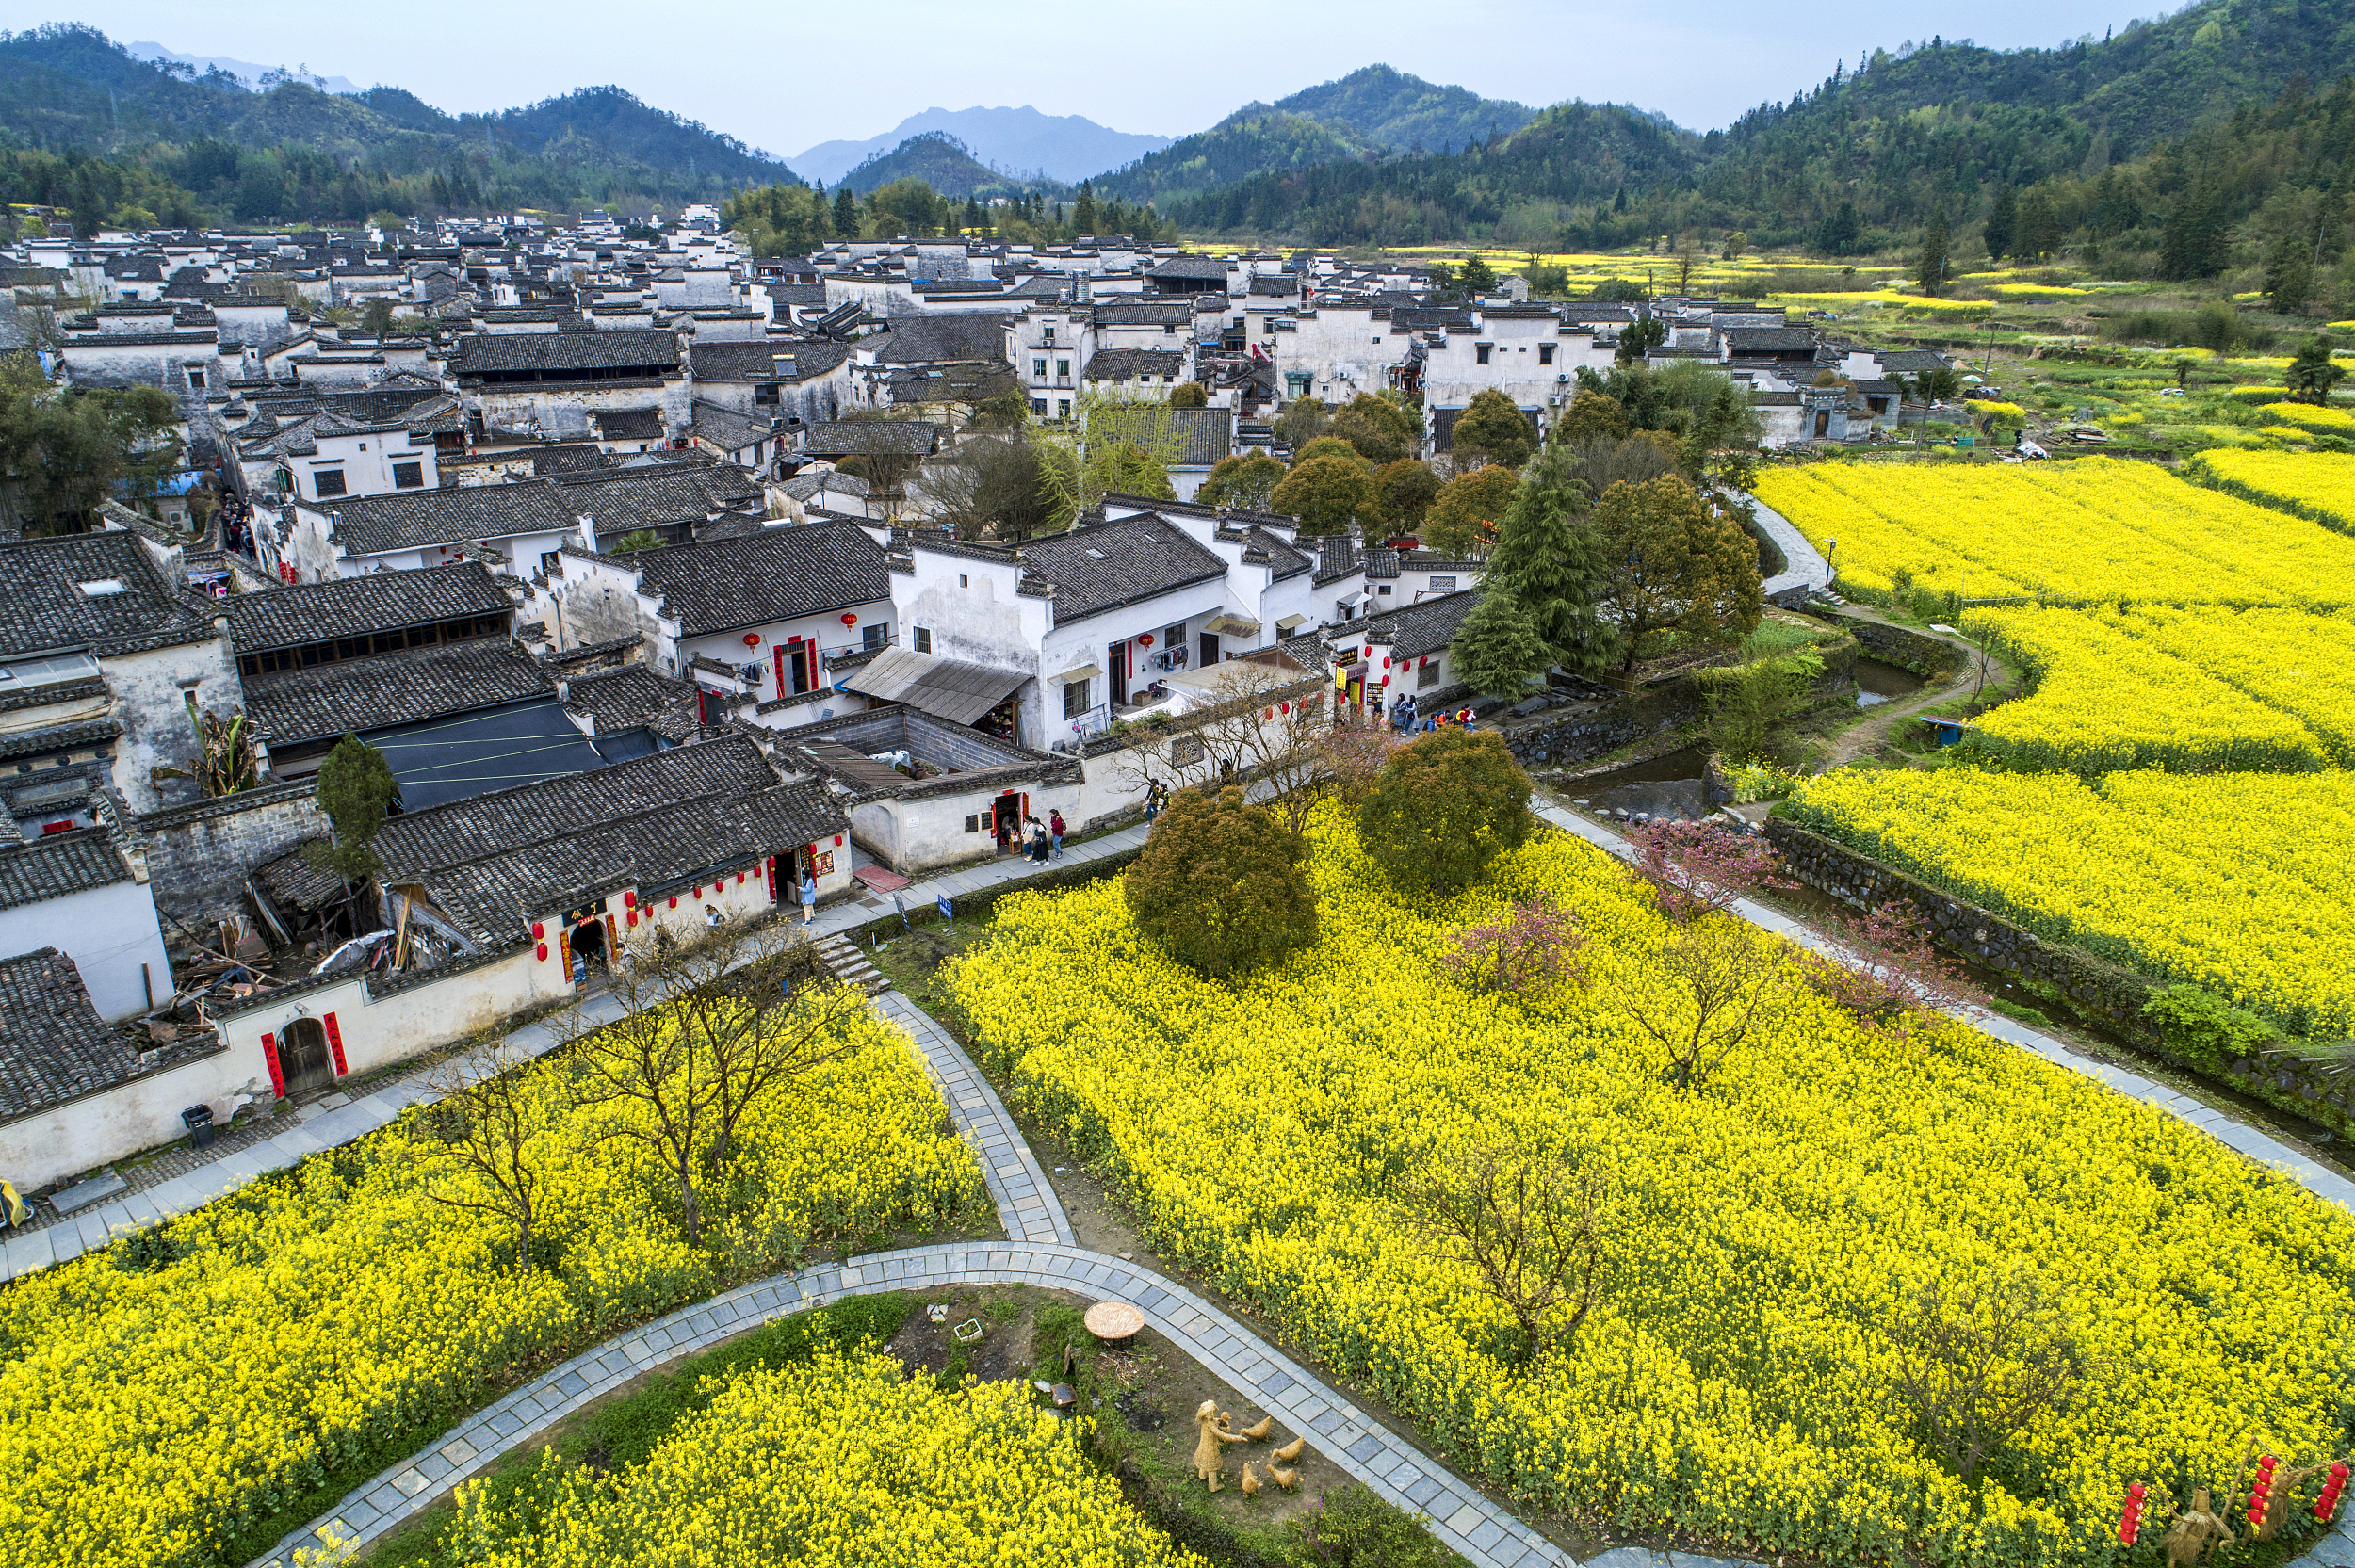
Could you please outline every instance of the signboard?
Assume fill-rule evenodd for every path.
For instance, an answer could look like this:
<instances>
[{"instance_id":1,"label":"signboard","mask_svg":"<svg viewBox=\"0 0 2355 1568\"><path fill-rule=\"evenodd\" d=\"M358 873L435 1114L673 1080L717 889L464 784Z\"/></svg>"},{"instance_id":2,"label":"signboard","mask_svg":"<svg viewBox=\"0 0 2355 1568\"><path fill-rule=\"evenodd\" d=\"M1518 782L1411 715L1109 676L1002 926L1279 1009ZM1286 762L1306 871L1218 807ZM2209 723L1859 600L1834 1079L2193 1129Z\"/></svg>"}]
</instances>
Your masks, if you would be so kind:
<instances>
[{"instance_id":1,"label":"signboard","mask_svg":"<svg viewBox=\"0 0 2355 1568\"><path fill-rule=\"evenodd\" d=\"M944 895L936 896L936 904L938 912L944 920L952 920L953 916L952 905L950 897Z\"/></svg>"},{"instance_id":2,"label":"signboard","mask_svg":"<svg viewBox=\"0 0 2355 1568\"><path fill-rule=\"evenodd\" d=\"M607 907L607 899L601 898L566 913L562 918L563 924L568 927L576 926L604 913Z\"/></svg>"},{"instance_id":3,"label":"signboard","mask_svg":"<svg viewBox=\"0 0 2355 1568\"><path fill-rule=\"evenodd\" d=\"M821 879L834 873L836 857L833 851L829 850L814 854L814 875Z\"/></svg>"}]
</instances>

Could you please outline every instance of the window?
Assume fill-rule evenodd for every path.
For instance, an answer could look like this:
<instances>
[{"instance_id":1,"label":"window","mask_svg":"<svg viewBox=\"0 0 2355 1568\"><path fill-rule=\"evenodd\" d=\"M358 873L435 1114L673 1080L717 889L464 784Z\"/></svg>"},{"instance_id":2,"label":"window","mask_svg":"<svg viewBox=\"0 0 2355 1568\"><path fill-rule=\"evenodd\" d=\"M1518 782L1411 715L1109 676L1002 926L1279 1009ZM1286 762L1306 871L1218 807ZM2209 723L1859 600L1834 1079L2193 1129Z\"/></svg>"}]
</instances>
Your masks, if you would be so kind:
<instances>
[{"instance_id":1,"label":"window","mask_svg":"<svg viewBox=\"0 0 2355 1568\"><path fill-rule=\"evenodd\" d=\"M422 488L423 484L421 461L412 462L396 462L391 466L395 486L400 489Z\"/></svg>"},{"instance_id":2,"label":"window","mask_svg":"<svg viewBox=\"0 0 2355 1568\"><path fill-rule=\"evenodd\" d=\"M1176 736L1171 742L1169 754L1172 765L1181 767L1200 762L1206 751L1202 737L1197 733Z\"/></svg>"},{"instance_id":3,"label":"window","mask_svg":"<svg viewBox=\"0 0 2355 1568\"><path fill-rule=\"evenodd\" d=\"M961 589L966 589L969 588L969 574L959 574L959 585Z\"/></svg>"},{"instance_id":4,"label":"window","mask_svg":"<svg viewBox=\"0 0 2355 1568\"><path fill-rule=\"evenodd\" d=\"M1294 400L1308 394L1313 376L1307 372L1286 372L1285 377L1288 400Z\"/></svg>"},{"instance_id":5,"label":"window","mask_svg":"<svg viewBox=\"0 0 2355 1568\"><path fill-rule=\"evenodd\" d=\"M1056 363L1056 377L1059 381L1068 381L1071 372L1071 361L1067 358L1057 358Z\"/></svg>"},{"instance_id":6,"label":"window","mask_svg":"<svg viewBox=\"0 0 2355 1568\"><path fill-rule=\"evenodd\" d=\"M206 385L205 372L202 367L189 366L186 372L190 389L201 391L205 389Z\"/></svg>"},{"instance_id":7,"label":"window","mask_svg":"<svg viewBox=\"0 0 2355 1568\"><path fill-rule=\"evenodd\" d=\"M1555 344L1540 344L1539 348L1540 364L1544 365L1550 365L1554 363Z\"/></svg>"},{"instance_id":8,"label":"window","mask_svg":"<svg viewBox=\"0 0 2355 1568\"><path fill-rule=\"evenodd\" d=\"M1355 620L1355 607L1346 601L1336 601L1336 620L1345 622Z\"/></svg>"},{"instance_id":9,"label":"window","mask_svg":"<svg viewBox=\"0 0 2355 1568\"><path fill-rule=\"evenodd\" d=\"M342 496L347 493L345 474L339 469L326 469L316 471L312 476L317 496L322 499Z\"/></svg>"},{"instance_id":10,"label":"window","mask_svg":"<svg viewBox=\"0 0 2355 1568\"><path fill-rule=\"evenodd\" d=\"M1377 587L1377 596L1387 597L1392 595L1392 586L1385 584Z\"/></svg>"},{"instance_id":11,"label":"window","mask_svg":"<svg viewBox=\"0 0 2355 1568\"><path fill-rule=\"evenodd\" d=\"M1092 707L1092 678L1083 678L1066 682L1064 687L1064 716L1065 719L1077 719L1084 716Z\"/></svg>"},{"instance_id":12,"label":"window","mask_svg":"<svg viewBox=\"0 0 2355 1568\"><path fill-rule=\"evenodd\" d=\"M1034 357L1032 362L1033 367L1033 380L1045 380L1047 373L1047 361L1045 357Z\"/></svg>"},{"instance_id":13,"label":"window","mask_svg":"<svg viewBox=\"0 0 2355 1568\"><path fill-rule=\"evenodd\" d=\"M1486 344L1475 345L1477 364L1483 365L1490 364L1491 349L1493 346Z\"/></svg>"},{"instance_id":14,"label":"window","mask_svg":"<svg viewBox=\"0 0 2355 1568\"><path fill-rule=\"evenodd\" d=\"M1429 580L1429 590L1434 593L1446 593L1454 591L1456 587L1456 578L1453 575L1433 575Z\"/></svg>"},{"instance_id":15,"label":"window","mask_svg":"<svg viewBox=\"0 0 2355 1568\"><path fill-rule=\"evenodd\" d=\"M1060 420L1068 420L1071 412L1071 401L1067 398L1057 399L1057 413L1056 417Z\"/></svg>"},{"instance_id":16,"label":"window","mask_svg":"<svg viewBox=\"0 0 2355 1568\"><path fill-rule=\"evenodd\" d=\"M1441 673L1442 662L1439 658L1434 657L1423 662L1418 672L1418 689L1427 688L1438 685Z\"/></svg>"},{"instance_id":17,"label":"window","mask_svg":"<svg viewBox=\"0 0 2355 1568\"><path fill-rule=\"evenodd\" d=\"M1050 348L1055 347L1056 331L1056 327L1049 325L1044 328L1044 343Z\"/></svg>"},{"instance_id":18,"label":"window","mask_svg":"<svg viewBox=\"0 0 2355 1568\"><path fill-rule=\"evenodd\" d=\"M889 638L889 623L870 623L862 628L862 647L867 650L880 650L887 645Z\"/></svg>"},{"instance_id":19,"label":"window","mask_svg":"<svg viewBox=\"0 0 2355 1568\"><path fill-rule=\"evenodd\" d=\"M1178 330L1175 322L1164 323L1163 329L1165 335L1175 335Z\"/></svg>"},{"instance_id":20,"label":"window","mask_svg":"<svg viewBox=\"0 0 2355 1568\"><path fill-rule=\"evenodd\" d=\"M757 406L774 406L780 401L780 388L774 384L763 384L755 386L753 401Z\"/></svg>"},{"instance_id":21,"label":"window","mask_svg":"<svg viewBox=\"0 0 2355 1568\"><path fill-rule=\"evenodd\" d=\"M914 651L920 654L930 654L933 648L931 629L923 626L914 627Z\"/></svg>"},{"instance_id":22,"label":"window","mask_svg":"<svg viewBox=\"0 0 2355 1568\"><path fill-rule=\"evenodd\" d=\"M1048 401L1044 398L1032 398L1031 403L1031 411L1034 416L1042 418L1047 416L1048 410Z\"/></svg>"},{"instance_id":23,"label":"window","mask_svg":"<svg viewBox=\"0 0 2355 1568\"><path fill-rule=\"evenodd\" d=\"M982 831L982 818L978 814L965 817L965 832L971 833Z\"/></svg>"},{"instance_id":24,"label":"window","mask_svg":"<svg viewBox=\"0 0 2355 1568\"><path fill-rule=\"evenodd\" d=\"M542 552L540 558L543 574L551 579L561 578L562 574L560 551Z\"/></svg>"}]
</instances>

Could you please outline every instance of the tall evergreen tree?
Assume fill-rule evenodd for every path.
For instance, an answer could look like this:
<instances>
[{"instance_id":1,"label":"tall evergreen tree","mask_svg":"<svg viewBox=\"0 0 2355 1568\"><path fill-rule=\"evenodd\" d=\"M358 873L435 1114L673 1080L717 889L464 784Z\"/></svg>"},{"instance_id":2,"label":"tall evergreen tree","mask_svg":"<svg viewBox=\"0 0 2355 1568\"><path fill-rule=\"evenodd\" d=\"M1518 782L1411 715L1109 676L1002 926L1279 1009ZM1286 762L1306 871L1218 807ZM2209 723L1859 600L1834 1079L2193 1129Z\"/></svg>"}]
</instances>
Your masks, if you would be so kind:
<instances>
[{"instance_id":1,"label":"tall evergreen tree","mask_svg":"<svg viewBox=\"0 0 2355 1568\"><path fill-rule=\"evenodd\" d=\"M1550 661L1550 651L1530 615L1507 590L1484 583L1478 602L1460 625L1451 648L1452 674L1479 693L1519 697L1531 678L1542 673Z\"/></svg>"},{"instance_id":2,"label":"tall evergreen tree","mask_svg":"<svg viewBox=\"0 0 2355 1568\"><path fill-rule=\"evenodd\" d=\"M1941 212L1933 218L1924 237L1916 270L1917 282L1925 294L1938 295L1945 284L1948 261L1949 233L1946 219Z\"/></svg>"},{"instance_id":3,"label":"tall evergreen tree","mask_svg":"<svg viewBox=\"0 0 2355 1568\"><path fill-rule=\"evenodd\" d=\"M1505 593L1523 611L1562 669L1589 676L1605 669L1616 642L1611 625L1594 606L1600 571L1597 542L1583 521L1591 498L1573 473L1567 452L1550 446L1530 462L1510 505L1498 521L1496 547L1489 556L1483 591Z\"/></svg>"},{"instance_id":4,"label":"tall evergreen tree","mask_svg":"<svg viewBox=\"0 0 2355 1568\"><path fill-rule=\"evenodd\" d=\"M847 239L856 238L860 232L857 202L847 184L837 187L834 203L834 225L836 237Z\"/></svg>"},{"instance_id":5,"label":"tall evergreen tree","mask_svg":"<svg viewBox=\"0 0 2355 1568\"><path fill-rule=\"evenodd\" d=\"M2010 252L2018 220L2018 196L2013 186L2005 186L1992 197L1984 225L1984 239L1990 258L1999 260Z\"/></svg>"},{"instance_id":6,"label":"tall evergreen tree","mask_svg":"<svg viewBox=\"0 0 2355 1568\"><path fill-rule=\"evenodd\" d=\"M1081 234L1093 234L1096 232L1097 212L1091 181L1083 181L1074 214L1075 233Z\"/></svg>"}]
</instances>

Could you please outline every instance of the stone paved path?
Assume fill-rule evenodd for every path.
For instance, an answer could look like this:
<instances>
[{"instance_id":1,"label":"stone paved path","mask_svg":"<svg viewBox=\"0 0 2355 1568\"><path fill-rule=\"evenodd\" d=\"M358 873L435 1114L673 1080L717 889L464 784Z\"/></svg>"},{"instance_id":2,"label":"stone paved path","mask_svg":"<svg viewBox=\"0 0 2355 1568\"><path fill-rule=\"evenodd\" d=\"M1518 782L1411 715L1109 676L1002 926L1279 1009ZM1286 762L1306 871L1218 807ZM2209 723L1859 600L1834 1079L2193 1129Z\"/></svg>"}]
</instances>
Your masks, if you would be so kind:
<instances>
[{"instance_id":1,"label":"stone paved path","mask_svg":"<svg viewBox=\"0 0 2355 1568\"><path fill-rule=\"evenodd\" d=\"M1758 525L1776 544L1785 558L1786 570L1765 580L1762 586L1763 594L1769 597L1796 588L1827 589L1832 576L1828 562L1790 522L1752 497Z\"/></svg>"},{"instance_id":2,"label":"stone paved path","mask_svg":"<svg viewBox=\"0 0 2355 1568\"><path fill-rule=\"evenodd\" d=\"M1968 1008L1955 1014L1971 1026L2184 1120L2249 1157L2294 1179L2319 1197L2355 1212L2355 1183L2319 1165L2259 1130L2233 1120L2225 1113L2133 1072L2077 1054L2061 1041L2009 1019ZM1838 956L1835 945L1798 920L1750 899L1737 900L1734 910L1747 921L1814 951ZM1626 838L1563 807L1545 802L1535 809L1542 819L1625 859L1633 857Z\"/></svg>"}]
</instances>

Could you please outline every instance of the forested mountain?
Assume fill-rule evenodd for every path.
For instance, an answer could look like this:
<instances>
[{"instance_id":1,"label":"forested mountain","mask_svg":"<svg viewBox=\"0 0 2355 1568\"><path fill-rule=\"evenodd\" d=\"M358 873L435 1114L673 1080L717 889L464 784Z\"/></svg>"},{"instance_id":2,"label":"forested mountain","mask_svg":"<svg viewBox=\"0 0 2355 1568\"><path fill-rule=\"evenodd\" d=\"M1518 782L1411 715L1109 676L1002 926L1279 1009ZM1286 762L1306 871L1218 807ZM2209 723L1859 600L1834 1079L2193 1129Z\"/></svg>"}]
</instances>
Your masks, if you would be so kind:
<instances>
[{"instance_id":1,"label":"forested mountain","mask_svg":"<svg viewBox=\"0 0 2355 1568\"><path fill-rule=\"evenodd\" d=\"M1805 243L1853 253L1913 234L1936 212L1957 223L1976 218L1999 189L2053 181L2098 185L2103 171L2201 127L2212 133L2243 105L2266 105L2300 76L2326 82L2355 67L2355 0L2281 0L2266 7L2210 0L2173 16L2058 48L1997 52L1941 40L1869 56L1860 73L1842 69L1816 89L1751 110L1727 130L1696 137L1623 108L1570 104L1547 110L1512 136L1455 153L1332 164L1289 177L1254 176L1222 190L1188 186L1161 199L1161 208L1191 230L1329 244L1398 244L1485 238L1510 245L1608 247L1691 230L1745 231L1759 244ZM2269 171L2224 199L2228 209L2272 183ZM2168 188L2162 178L2135 186L2158 200Z\"/></svg>"},{"instance_id":2,"label":"forested mountain","mask_svg":"<svg viewBox=\"0 0 2355 1568\"><path fill-rule=\"evenodd\" d=\"M862 195L901 179L920 179L941 195L961 199L977 195L983 198L1036 190L1056 194L1069 188L1052 181L1027 180L1004 174L980 162L961 140L940 130L907 138L889 152L868 158L843 176L840 183Z\"/></svg>"},{"instance_id":3,"label":"forested mountain","mask_svg":"<svg viewBox=\"0 0 2355 1568\"><path fill-rule=\"evenodd\" d=\"M104 184L137 185L104 172L133 164L179 187L202 214L240 221L300 218L355 221L372 214L717 200L734 188L795 177L778 161L692 121L650 107L618 88L594 88L494 115L448 116L398 88L378 87L359 95L331 94L296 81L253 93L233 75L135 58L93 28L67 24L0 36L0 146L49 154L61 168L99 154L107 160L69 201L82 223L82 202ZM147 200L109 208L104 218L187 220L156 208L178 200L148 189ZM33 163L16 158L20 193ZM60 200L13 193L11 201Z\"/></svg>"},{"instance_id":4,"label":"forested mountain","mask_svg":"<svg viewBox=\"0 0 2355 1568\"><path fill-rule=\"evenodd\" d=\"M1336 129L1307 116L1289 113L1260 103L1244 106L1210 130L1185 137L1121 170L1097 177L1097 188L1136 201L1155 201L1166 205L1172 198L1204 193L1258 176L1275 178L1373 153L1372 146L1347 130Z\"/></svg>"},{"instance_id":5,"label":"forested mountain","mask_svg":"<svg viewBox=\"0 0 2355 1568\"><path fill-rule=\"evenodd\" d=\"M934 107L906 119L890 132L866 140L829 140L789 157L791 165L804 178L834 183L864 160L896 149L912 137L937 130L951 135L982 164L1023 177L1037 176L1073 183L1169 145L1172 137L1115 131L1080 116L1048 116L1027 105L1018 108L977 107L953 111Z\"/></svg>"},{"instance_id":6,"label":"forested mountain","mask_svg":"<svg viewBox=\"0 0 2355 1568\"><path fill-rule=\"evenodd\" d=\"M1278 100L1273 107L1350 133L1371 146L1395 152L1446 152L1519 129L1536 117L1538 110L1515 103L1482 98L1463 87L1436 85L1379 63Z\"/></svg>"}]
</instances>

